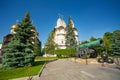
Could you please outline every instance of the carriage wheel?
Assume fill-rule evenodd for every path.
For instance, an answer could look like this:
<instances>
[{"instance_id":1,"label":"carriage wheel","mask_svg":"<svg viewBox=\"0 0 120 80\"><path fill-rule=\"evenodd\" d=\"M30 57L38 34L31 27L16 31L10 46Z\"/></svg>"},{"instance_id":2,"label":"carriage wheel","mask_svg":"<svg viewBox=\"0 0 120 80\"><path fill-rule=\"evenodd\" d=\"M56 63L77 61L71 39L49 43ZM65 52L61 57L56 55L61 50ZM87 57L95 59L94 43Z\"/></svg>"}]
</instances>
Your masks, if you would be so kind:
<instances>
[{"instance_id":1,"label":"carriage wheel","mask_svg":"<svg viewBox=\"0 0 120 80\"><path fill-rule=\"evenodd\" d=\"M80 56L82 59L86 59L87 57L88 56L84 53L85 54L80 54Z\"/></svg>"},{"instance_id":2,"label":"carriage wheel","mask_svg":"<svg viewBox=\"0 0 120 80\"><path fill-rule=\"evenodd\" d=\"M90 58L95 58L99 55L96 53L91 53L90 56Z\"/></svg>"}]
</instances>

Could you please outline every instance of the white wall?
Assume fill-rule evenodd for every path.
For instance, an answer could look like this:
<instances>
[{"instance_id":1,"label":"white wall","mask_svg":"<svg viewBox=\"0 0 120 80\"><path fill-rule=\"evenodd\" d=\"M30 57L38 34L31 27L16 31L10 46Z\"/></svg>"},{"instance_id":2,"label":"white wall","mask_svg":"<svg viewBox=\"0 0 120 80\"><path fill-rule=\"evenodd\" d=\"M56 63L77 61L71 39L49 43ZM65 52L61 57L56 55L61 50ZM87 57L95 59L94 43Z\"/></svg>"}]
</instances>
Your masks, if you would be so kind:
<instances>
[{"instance_id":1,"label":"white wall","mask_svg":"<svg viewBox=\"0 0 120 80\"><path fill-rule=\"evenodd\" d=\"M0 46L0 50L2 46L2 45L1 43Z\"/></svg>"}]
</instances>

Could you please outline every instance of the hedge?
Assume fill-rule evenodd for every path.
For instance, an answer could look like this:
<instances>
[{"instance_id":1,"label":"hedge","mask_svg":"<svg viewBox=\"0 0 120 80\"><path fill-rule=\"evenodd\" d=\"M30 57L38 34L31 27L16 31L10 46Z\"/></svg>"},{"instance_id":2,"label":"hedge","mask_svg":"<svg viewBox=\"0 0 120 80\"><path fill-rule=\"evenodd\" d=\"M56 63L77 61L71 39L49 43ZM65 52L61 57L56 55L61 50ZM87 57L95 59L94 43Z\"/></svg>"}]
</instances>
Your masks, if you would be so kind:
<instances>
[{"instance_id":1,"label":"hedge","mask_svg":"<svg viewBox=\"0 0 120 80\"><path fill-rule=\"evenodd\" d=\"M76 53L76 49L74 48L70 49L58 49L54 51L56 52L54 52L57 56L58 57L74 57Z\"/></svg>"}]
</instances>

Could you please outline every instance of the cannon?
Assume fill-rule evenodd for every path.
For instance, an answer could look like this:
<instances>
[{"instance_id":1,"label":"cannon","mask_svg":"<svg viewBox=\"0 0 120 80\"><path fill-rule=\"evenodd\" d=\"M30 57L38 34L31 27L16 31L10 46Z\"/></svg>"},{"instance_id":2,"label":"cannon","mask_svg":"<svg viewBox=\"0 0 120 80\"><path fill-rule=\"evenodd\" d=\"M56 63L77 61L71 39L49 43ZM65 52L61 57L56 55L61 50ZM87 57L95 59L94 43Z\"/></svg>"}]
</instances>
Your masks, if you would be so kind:
<instances>
[{"instance_id":1,"label":"cannon","mask_svg":"<svg viewBox=\"0 0 120 80\"><path fill-rule=\"evenodd\" d=\"M97 46L103 46L103 40L101 39L97 39L97 40L84 44L82 44L78 45L76 49L77 49L76 57L85 58L87 58L88 54L90 58L95 58L99 55L98 54L95 48Z\"/></svg>"}]
</instances>

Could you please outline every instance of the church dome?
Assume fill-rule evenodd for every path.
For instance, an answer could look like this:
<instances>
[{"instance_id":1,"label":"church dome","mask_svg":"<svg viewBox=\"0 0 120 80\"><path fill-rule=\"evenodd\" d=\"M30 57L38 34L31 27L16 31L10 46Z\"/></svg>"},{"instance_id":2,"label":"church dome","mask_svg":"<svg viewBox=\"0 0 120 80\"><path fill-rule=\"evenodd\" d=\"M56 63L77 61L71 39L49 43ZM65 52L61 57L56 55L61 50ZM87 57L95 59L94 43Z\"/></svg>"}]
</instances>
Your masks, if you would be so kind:
<instances>
[{"instance_id":1,"label":"church dome","mask_svg":"<svg viewBox=\"0 0 120 80\"><path fill-rule=\"evenodd\" d=\"M32 25L32 30L36 31L36 28L33 26Z\"/></svg>"},{"instance_id":2,"label":"church dome","mask_svg":"<svg viewBox=\"0 0 120 80\"><path fill-rule=\"evenodd\" d=\"M57 22L57 26L62 26L63 22L62 19L58 18Z\"/></svg>"},{"instance_id":3,"label":"church dome","mask_svg":"<svg viewBox=\"0 0 120 80\"><path fill-rule=\"evenodd\" d=\"M63 21L63 26L67 27L66 26L66 24L64 20Z\"/></svg>"},{"instance_id":4,"label":"church dome","mask_svg":"<svg viewBox=\"0 0 120 80\"><path fill-rule=\"evenodd\" d=\"M66 27L66 25L65 21L60 18L58 18L57 22L57 26L55 27L57 27L61 26Z\"/></svg>"},{"instance_id":5,"label":"church dome","mask_svg":"<svg viewBox=\"0 0 120 80\"><path fill-rule=\"evenodd\" d=\"M18 25L14 25L10 28L13 29L19 28L19 26Z\"/></svg>"},{"instance_id":6,"label":"church dome","mask_svg":"<svg viewBox=\"0 0 120 80\"><path fill-rule=\"evenodd\" d=\"M38 36L39 33L38 32L34 33Z\"/></svg>"}]
</instances>

